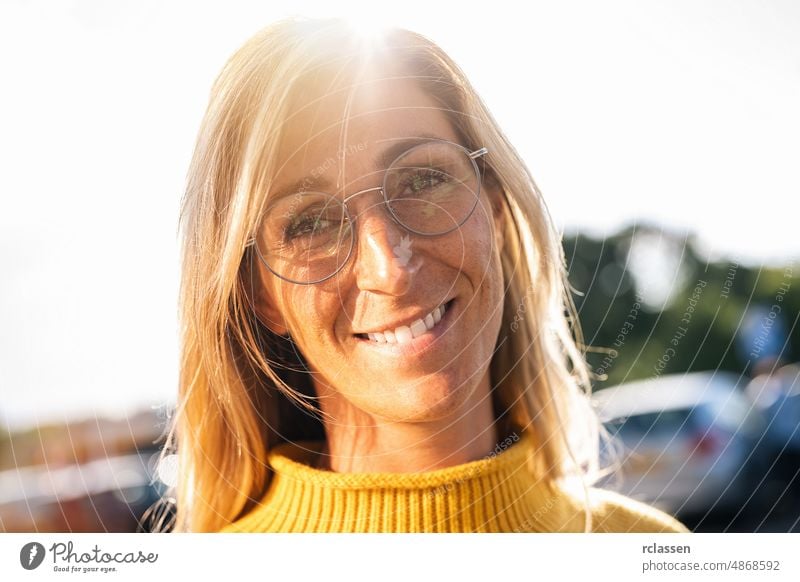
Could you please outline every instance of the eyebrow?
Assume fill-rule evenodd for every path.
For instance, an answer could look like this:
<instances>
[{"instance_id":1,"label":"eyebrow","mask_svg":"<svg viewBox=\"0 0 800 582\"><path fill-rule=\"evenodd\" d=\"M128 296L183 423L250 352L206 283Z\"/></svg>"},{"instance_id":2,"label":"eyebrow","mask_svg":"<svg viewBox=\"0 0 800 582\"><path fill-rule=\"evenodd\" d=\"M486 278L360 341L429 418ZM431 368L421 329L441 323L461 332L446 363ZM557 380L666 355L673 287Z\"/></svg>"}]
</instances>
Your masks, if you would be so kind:
<instances>
[{"instance_id":1,"label":"eyebrow","mask_svg":"<svg viewBox=\"0 0 800 582\"><path fill-rule=\"evenodd\" d=\"M377 158L384 169L399 156L407 150L421 143L431 140L443 140L444 138L425 133L421 133L415 137L403 138L389 138L381 140L375 143L393 142L392 144L382 150L381 155Z\"/></svg>"},{"instance_id":2,"label":"eyebrow","mask_svg":"<svg viewBox=\"0 0 800 582\"><path fill-rule=\"evenodd\" d=\"M417 136L405 138L389 138L377 141L378 144L389 142L392 144L384 148L376 159L384 169L404 152L413 147L429 140L444 140L444 138L426 133L421 133ZM321 175L317 176L308 175L285 187L280 188L270 197L272 201L303 191L317 190L327 192L334 190L333 183Z\"/></svg>"}]
</instances>

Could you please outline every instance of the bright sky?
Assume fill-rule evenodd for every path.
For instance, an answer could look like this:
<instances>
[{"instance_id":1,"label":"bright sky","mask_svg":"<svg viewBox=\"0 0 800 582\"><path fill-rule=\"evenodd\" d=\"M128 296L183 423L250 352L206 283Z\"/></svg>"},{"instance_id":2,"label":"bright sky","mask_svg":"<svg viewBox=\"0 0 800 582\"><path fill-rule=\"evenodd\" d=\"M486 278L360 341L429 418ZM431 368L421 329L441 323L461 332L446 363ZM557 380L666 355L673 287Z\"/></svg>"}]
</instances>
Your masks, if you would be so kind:
<instances>
[{"instance_id":1,"label":"bright sky","mask_svg":"<svg viewBox=\"0 0 800 582\"><path fill-rule=\"evenodd\" d=\"M176 229L179 200L194 141L212 81L230 54L260 27L285 14L348 15L369 22L375 2L238 2L196 3L5 0L0 7L0 190L3 201L0 216L0 420L15 426L80 414L91 416L172 402L177 384L176 300L178 276ZM655 221L669 228L696 230L707 251L760 265L800 255L797 227L800 187L800 3L790 1L540 2L439 2L407 0L380 4L382 20L427 34L460 63L530 167L560 228L602 235L632 221Z\"/></svg>"}]
</instances>

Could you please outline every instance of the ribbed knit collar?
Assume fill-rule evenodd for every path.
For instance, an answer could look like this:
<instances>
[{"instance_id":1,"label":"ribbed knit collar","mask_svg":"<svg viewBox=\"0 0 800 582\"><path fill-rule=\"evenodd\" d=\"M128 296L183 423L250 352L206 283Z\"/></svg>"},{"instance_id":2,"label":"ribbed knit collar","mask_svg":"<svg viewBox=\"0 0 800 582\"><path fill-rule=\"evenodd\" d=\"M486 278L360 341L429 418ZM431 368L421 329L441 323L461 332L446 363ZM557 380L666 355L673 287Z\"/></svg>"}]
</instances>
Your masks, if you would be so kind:
<instances>
[{"instance_id":1,"label":"ribbed knit collar","mask_svg":"<svg viewBox=\"0 0 800 582\"><path fill-rule=\"evenodd\" d=\"M442 469L413 473L339 473L311 466L323 446L323 442L286 443L277 446L269 453L269 463L274 473L266 495L252 511L222 531L285 532L481 532L557 531L565 526L579 532L584 525L575 508L561 492L532 477L525 463L533 448L532 438L524 432L515 442L507 438L505 448L482 459Z\"/></svg>"}]
</instances>

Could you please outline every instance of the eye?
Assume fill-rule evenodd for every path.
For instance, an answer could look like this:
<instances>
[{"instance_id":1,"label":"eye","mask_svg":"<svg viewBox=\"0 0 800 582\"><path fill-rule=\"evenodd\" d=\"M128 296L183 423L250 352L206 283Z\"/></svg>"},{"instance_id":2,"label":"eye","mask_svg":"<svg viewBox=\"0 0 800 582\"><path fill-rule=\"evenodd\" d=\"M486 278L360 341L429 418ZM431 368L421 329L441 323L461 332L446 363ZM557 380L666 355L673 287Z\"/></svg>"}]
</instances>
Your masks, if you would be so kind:
<instances>
[{"instance_id":1,"label":"eye","mask_svg":"<svg viewBox=\"0 0 800 582\"><path fill-rule=\"evenodd\" d=\"M431 168L426 168L413 173L408 174L402 182L402 191L408 189L413 193L417 193L433 189L442 184L448 182L448 176L441 171Z\"/></svg>"},{"instance_id":2,"label":"eye","mask_svg":"<svg viewBox=\"0 0 800 582\"><path fill-rule=\"evenodd\" d=\"M283 231L283 237L285 242L298 238L319 233L339 225L339 221L330 220L319 216L302 216L286 226Z\"/></svg>"}]
</instances>

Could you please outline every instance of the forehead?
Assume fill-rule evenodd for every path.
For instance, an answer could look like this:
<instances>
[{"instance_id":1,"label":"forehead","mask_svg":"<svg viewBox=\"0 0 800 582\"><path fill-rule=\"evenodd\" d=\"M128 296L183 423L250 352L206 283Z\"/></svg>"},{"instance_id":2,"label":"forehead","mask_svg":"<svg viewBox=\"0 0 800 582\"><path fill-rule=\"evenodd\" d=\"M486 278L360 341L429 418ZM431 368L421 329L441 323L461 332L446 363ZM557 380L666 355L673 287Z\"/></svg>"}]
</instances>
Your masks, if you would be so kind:
<instances>
[{"instance_id":1,"label":"forehead","mask_svg":"<svg viewBox=\"0 0 800 582\"><path fill-rule=\"evenodd\" d=\"M331 182L337 182L339 166L347 166L348 174L355 172L368 174L384 168L399 145L410 138L431 137L459 142L459 138L441 104L423 90L410 78L378 78L364 80L356 86L303 100L295 106L288 117L279 148L277 173L275 179L276 191L300 180L324 177Z\"/></svg>"}]
</instances>

